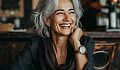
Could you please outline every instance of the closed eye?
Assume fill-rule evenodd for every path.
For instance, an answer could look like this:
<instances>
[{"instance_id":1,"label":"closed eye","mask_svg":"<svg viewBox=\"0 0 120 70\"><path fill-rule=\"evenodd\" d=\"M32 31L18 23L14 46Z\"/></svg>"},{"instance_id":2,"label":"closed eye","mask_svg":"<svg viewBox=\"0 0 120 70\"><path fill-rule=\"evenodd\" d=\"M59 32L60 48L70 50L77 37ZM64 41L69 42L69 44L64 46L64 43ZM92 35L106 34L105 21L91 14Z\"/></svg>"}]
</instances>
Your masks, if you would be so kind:
<instances>
[{"instance_id":1,"label":"closed eye","mask_svg":"<svg viewBox=\"0 0 120 70\"><path fill-rule=\"evenodd\" d=\"M72 14L76 13L75 12L74 9L69 9L69 13Z\"/></svg>"},{"instance_id":2,"label":"closed eye","mask_svg":"<svg viewBox=\"0 0 120 70\"><path fill-rule=\"evenodd\" d=\"M74 12L69 12L72 13L76 13Z\"/></svg>"},{"instance_id":3,"label":"closed eye","mask_svg":"<svg viewBox=\"0 0 120 70\"><path fill-rule=\"evenodd\" d=\"M63 12L58 12L57 15L63 14Z\"/></svg>"}]
</instances>

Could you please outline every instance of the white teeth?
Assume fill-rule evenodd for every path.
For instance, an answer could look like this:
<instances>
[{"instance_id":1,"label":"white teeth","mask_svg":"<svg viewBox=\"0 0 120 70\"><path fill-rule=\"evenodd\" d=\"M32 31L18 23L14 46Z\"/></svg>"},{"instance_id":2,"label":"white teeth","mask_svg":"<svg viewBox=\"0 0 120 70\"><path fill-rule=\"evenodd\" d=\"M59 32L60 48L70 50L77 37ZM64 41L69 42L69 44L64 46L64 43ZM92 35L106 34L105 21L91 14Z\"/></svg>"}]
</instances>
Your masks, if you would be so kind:
<instances>
[{"instance_id":1,"label":"white teeth","mask_svg":"<svg viewBox=\"0 0 120 70\"><path fill-rule=\"evenodd\" d=\"M65 27L69 27L71 25L69 24L67 25L61 25L59 26Z\"/></svg>"}]
</instances>

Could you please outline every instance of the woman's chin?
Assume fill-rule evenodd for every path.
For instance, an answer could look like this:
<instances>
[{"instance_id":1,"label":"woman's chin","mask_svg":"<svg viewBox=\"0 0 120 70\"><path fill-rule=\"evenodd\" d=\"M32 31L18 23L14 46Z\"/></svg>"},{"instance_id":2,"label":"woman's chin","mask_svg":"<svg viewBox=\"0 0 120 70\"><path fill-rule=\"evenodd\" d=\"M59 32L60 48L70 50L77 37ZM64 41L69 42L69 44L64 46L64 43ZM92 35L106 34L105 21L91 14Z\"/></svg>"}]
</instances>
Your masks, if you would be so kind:
<instances>
[{"instance_id":1,"label":"woman's chin","mask_svg":"<svg viewBox=\"0 0 120 70\"><path fill-rule=\"evenodd\" d=\"M70 32L65 32L61 33L62 35L66 36L70 35Z\"/></svg>"}]
</instances>

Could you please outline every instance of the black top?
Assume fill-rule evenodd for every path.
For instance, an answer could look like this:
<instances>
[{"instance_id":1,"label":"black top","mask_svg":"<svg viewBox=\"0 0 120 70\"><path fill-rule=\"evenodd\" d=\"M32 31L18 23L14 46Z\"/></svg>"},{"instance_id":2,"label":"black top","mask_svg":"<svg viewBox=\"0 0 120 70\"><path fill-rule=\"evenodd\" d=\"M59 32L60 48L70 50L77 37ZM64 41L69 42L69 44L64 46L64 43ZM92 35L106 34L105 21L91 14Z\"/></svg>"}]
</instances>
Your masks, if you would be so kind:
<instances>
[{"instance_id":1,"label":"black top","mask_svg":"<svg viewBox=\"0 0 120 70\"><path fill-rule=\"evenodd\" d=\"M71 42L68 42L68 46L67 53L66 63L64 64L58 65L57 60L55 56L55 54L53 48L51 44L52 42L51 38L42 38L38 36L35 36L31 38L30 41L28 41L23 50L20 54L17 61L13 64L10 70L32 70L32 64L34 64L36 70L76 70L76 64L74 52L74 49L70 43ZM85 46L87 50L87 52L86 56L88 59L88 61L85 66L83 70L94 70L93 63L93 55L94 47L94 43L93 39L92 39L89 37L87 37L87 42Z\"/></svg>"}]
</instances>

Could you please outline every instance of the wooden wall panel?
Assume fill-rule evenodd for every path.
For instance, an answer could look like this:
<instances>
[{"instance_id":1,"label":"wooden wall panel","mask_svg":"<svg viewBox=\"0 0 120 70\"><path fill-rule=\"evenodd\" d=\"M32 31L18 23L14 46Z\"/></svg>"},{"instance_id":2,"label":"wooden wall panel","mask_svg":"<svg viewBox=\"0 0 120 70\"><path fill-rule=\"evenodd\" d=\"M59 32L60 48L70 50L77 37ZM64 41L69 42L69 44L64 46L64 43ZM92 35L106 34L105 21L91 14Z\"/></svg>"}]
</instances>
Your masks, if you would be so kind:
<instances>
[{"instance_id":1,"label":"wooden wall panel","mask_svg":"<svg viewBox=\"0 0 120 70\"><path fill-rule=\"evenodd\" d=\"M13 16L15 17L19 17L23 18L24 16L24 0L19 0L19 8L20 9L14 10L15 12ZM11 10L7 10L3 11L1 8L2 2L2 0L0 0L0 17L4 16L9 17L11 16L10 11L11 13Z\"/></svg>"}]
</instances>

